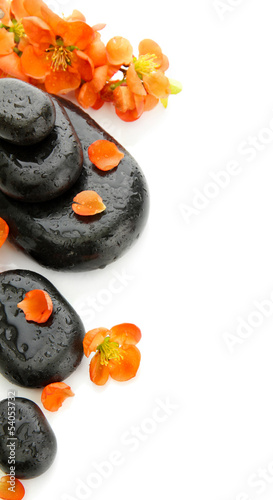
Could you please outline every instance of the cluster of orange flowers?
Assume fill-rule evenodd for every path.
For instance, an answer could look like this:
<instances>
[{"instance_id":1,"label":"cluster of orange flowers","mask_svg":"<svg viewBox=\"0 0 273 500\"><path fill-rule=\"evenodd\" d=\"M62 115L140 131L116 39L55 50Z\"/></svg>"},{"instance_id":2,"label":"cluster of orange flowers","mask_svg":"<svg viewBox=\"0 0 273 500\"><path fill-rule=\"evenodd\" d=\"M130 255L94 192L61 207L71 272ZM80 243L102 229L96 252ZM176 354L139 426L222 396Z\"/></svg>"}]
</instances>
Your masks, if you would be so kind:
<instances>
[{"instance_id":1,"label":"cluster of orange flowers","mask_svg":"<svg viewBox=\"0 0 273 500\"><path fill-rule=\"evenodd\" d=\"M83 14L76 10L67 18L62 18L50 10L42 0L0 0L0 76L4 77L8 75L29 82L54 94L65 94L73 90L80 105L85 108L99 109L105 102L112 102L118 116L125 121L133 121L139 118L143 112L154 108L160 100L166 108L168 95L178 93L182 88L179 82L168 79L165 73L170 63L157 43L149 39L140 42L138 58L134 56L132 46L128 40L119 36L114 37L105 46L99 32L105 25L101 24L91 27L86 23ZM123 75L116 79L117 74Z\"/></svg>"}]
</instances>

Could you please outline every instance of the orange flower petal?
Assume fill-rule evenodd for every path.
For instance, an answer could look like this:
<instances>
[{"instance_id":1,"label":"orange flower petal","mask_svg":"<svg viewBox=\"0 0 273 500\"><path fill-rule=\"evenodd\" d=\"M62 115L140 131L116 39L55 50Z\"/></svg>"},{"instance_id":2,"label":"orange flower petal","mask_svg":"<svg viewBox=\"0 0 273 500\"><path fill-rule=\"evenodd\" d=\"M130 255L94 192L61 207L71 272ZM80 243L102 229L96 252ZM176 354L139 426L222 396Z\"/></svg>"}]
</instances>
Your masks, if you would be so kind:
<instances>
[{"instance_id":1,"label":"orange flower petal","mask_svg":"<svg viewBox=\"0 0 273 500\"><path fill-rule=\"evenodd\" d=\"M6 0L0 0L0 8L4 14L0 21L2 23L5 25L10 25L10 3Z\"/></svg>"},{"instance_id":2,"label":"orange flower petal","mask_svg":"<svg viewBox=\"0 0 273 500\"><path fill-rule=\"evenodd\" d=\"M133 93L138 95L145 96L146 92L141 80L140 79L136 72L134 64L131 64L127 70L126 81L129 88Z\"/></svg>"},{"instance_id":3,"label":"orange flower petal","mask_svg":"<svg viewBox=\"0 0 273 500\"><path fill-rule=\"evenodd\" d=\"M104 105L105 101L101 99L100 95L98 93L96 101L91 107L95 110L98 110L99 109Z\"/></svg>"},{"instance_id":4,"label":"orange flower petal","mask_svg":"<svg viewBox=\"0 0 273 500\"><path fill-rule=\"evenodd\" d=\"M92 61L88 56L88 55L83 52L78 50L74 50L73 53L77 55L77 59L74 64L73 66L76 67L80 75L82 80L87 81L91 80L93 76L94 69L94 65Z\"/></svg>"},{"instance_id":5,"label":"orange flower petal","mask_svg":"<svg viewBox=\"0 0 273 500\"><path fill-rule=\"evenodd\" d=\"M77 99L79 103L83 108L87 108L91 106L96 105L95 104L97 100L97 95L95 91L93 89L91 82L87 82L82 85L79 90L76 94Z\"/></svg>"},{"instance_id":6,"label":"orange flower petal","mask_svg":"<svg viewBox=\"0 0 273 500\"><path fill-rule=\"evenodd\" d=\"M81 78L79 73L71 68L65 71L51 71L46 77L45 82L46 92L54 94L65 94L71 91L76 89L80 86L81 82Z\"/></svg>"},{"instance_id":7,"label":"orange flower petal","mask_svg":"<svg viewBox=\"0 0 273 500\"><path fill-rule=\"evenodd\" d=\"M92 25L92 29L95 31L98 31L104 29L106 25L105 23L99 23L93 26Z\"/></svg>"},{"instance_id":8,"label":"orange flower petal","mask_svg":"<svg viewBox=\"0 0 273 500\"><path fill-rule=\"evenodd\" d=\"M95 33L95 39L88 46L85 51L90 58L91 58L93 62L95 67L100 66L107 64L107 61L106 48L104 44L101 40L101 37L99 33Z\"/></svg>"},{"instance_id":9,"label":"orange flower petal","mask_svg":"<svg viewBox=\"0 0 273 500\"><path fill-rule=\"evenodd\" d=\"M151 73L148 75L144 75L143 78L144 85L148 93L158 98L166 98L169 96L170 92L170 84L168 79L164 74L164 73L160 71L156 71L156 72Z\"/></svg>"},{"instance_id":10,"label":"orange flower petal","mask_svg":"<svg viewBox=\"0 0 273 500\"><path fill-rule=\"evenodd\" d=\"M70 21L80 21L85 22L86 20L85 16L79 11L77 10L73 10L72 14L64 19L69 22Z\"/></svg>"},{"instance_id":11,"label":"orange flower petal","mask_svg":"<svg viewBox=\"0 0 273 500\"><path fill-rule=\"evenodd\" d=\"M84 353L86 357L89 357L91 353L96 351L98 346L99 345L103 342L104 338L110 333L108 329L101 327L88 331L86 334L83 341L83 345Z\"/></svg>"},{"instance_id":12,"label":"orange flower petal","mask_svg":"<svg viewBox=\"0 0 273 500\"><path fill-rule=\"evenodd\" d=\"M27 17L22 20L22 23L26 34L32 44L38 47L45 49L51 44L55 44L55 39L54 34L51 30L49 26L43 20L38 17Z\"/></svg>"},{"instance_id":13,"label":"orange flower petal","mask_svg":"<svg viewBox=\"0 0 273 500\"><path fill-rule=\"evenodd\" d=\"M109 362L109 369L110 375L114 380L121 381L125 381L129 380L135 376L138 370L140 364L141 356L140 352L136 346L133 345L125 346L120 351L120 353L124 358L120 361L112 359Z\"/></svg>"},{"instance_id":14,"label":"orange flower petal","mask_svg":"<svg viewBox=\"0 0 273 500\"><path fill-rule=\"evenodd\" d=\"M89 370L91 381L97 385L101 386L105 384L108 380L109 376L109 365L102 365L100 361L101 361L101 356L100 352L97 352L93 357L90 364L90 368Z\"/></svg>"},{"instance_id":15,"label":"orange flower petal","mask_svg":"<svg viewBox=\"0 0 273 500\"><path fill-rule=\"evenodd\" d=\"M24 81L28 82L30 80L29 79L23 71L21 63L21 58L14 52L10 54L5 56L0 57L0 69L10 76L15 77Z\"/></svg>"},{"instance_id":16,"label":"orange flower petal","mask_svg":"<svg viewBox=\"0 0 273 500\"><path fill-rule=\"evenodd\" d=\"M72 45L78 47L78 49L83 50L91 43L94 38L94 32L92 28L84 22L80 21L76 21L68 22L62 20L56 24L55 23L51 24L49 19L49 23L55 33L63 38L64 44L66 46ZM44 9L41 10L44 12Z\"/></svg>"},{"instance_id":17,"label":"orange flower petal","mask_svg":"<svg viewBox=\"0 0 273 500\"><path fill-rule=\"evenodd\" d=\"M39 79L44 78L46 74L50 71L50 65L46 58L45 53L35 48L31 45L28 45L23 52L21 59L22 68L26 75L30 77Z\"/></svg>"},{"instance_id":18,"label":"orange flower petal","mask_svg":"<svg viewBox=\"0 0 273 500\"><path fill-rule=\"evenodd\" d=\"M30 0L23 0L23 6L26 11L27 11L29 16L33 16L42 17L42 12L41 10L44 5L45 5L43 1L41 0L34 0L36 1Z\"/></svg>"},{"instance_id":19,"label":"orange flower petal","mask_svg":"<svg viewBox=\"0 0 273 500\"><path fill-rule=\"evenodd\" d=\"M116 113L119 118L126 122L131 122L135 121L139 119L141 115L138 112L136 108L132 110L129 110L125 112L122 112L116 108Z\"/></svg>"},{"instance_id":20,"label":"orange flower petal","mask_svg":"<svg viewBox=\"0 0 273 500\"><path fill-rule=\"evenodd\" d=\"M133 48L129 41L123 37L117 36L109 40L106 46L107 57L110 64L117 65L123 65L121 64L129 65L132 60L133 52Z\"/></svg>"},{"instance_id":21,"label":"orange flower petal","mask_svg":"<svg viewBox=\"0 0 273 500\"><path fill-rule=\"evenodd\" d=\"M153 61L156 63L161 65L161 64L163 60L163 56L162 51L159 45L154 41L150 39L143 39L139 44L139 55L152 54L154 54L158 57Z\"/></svg>"},{"instance_id":22,"label":"orange flower petal","mask_svg":"<svg viewBox=\"0 0 273 500\"><path fill-rule=\"evenodd\" d=\"M24 0L12 0L11 3L11 9L15 18L15 19L20 20L24 18L24 17L28 17L29 15L28 11L25 9L24 4Z\"/></svg>"},{"instance_id":23,"label":"orange flower petal","mask_svg":"<svg viewBox=\"0 0 273 500\"><path fill-rule=\"evenodd\" d=\"M104 66L97 67L94 71L94 75L92 81L92 86L95 93L98 93L104 86L106 82L108 74L108 66L106 65L102 65Z\"/></svg>"},{"instance_id":24,"label":"orange flower petal","mask_svg":"<svg viewBox=\"0 0 273 500\"><path fill-rule=\"evenodd\" d=\"M167 56L163 54L162 57L162 61L160 66L160 70L163 72L165 72L169 67L169 61Z\"/></svg>"},{"instance_id":25,"label":"orange flower petal","mask_svg":"<svg viewBox=\"0 0 273 500\"><path fill-rule=\"evenodd\" d=\"M3 245L7 238L9 233L9 227L7 223L1 217L0 219L0 248Z\"/></svg>"},{"instance_id":26,"label":"orange flower petal","mask_svg":"<svg viewBox=\"0 0 273 500\"><path fill-rule=\"evenodd\" d=\"M149 111L153 109L158 104L159 100L159 99L152 95L148 94L145 97L144 107L144 111Z\"/></svg>"},{"instance_id":27,"label":"orange flower petal","mask_svg":"<svg viewBox=\"0 0 273 500\"><path fill-rule=\"evenodd\" d=\"M83 108L87 108L91 106L95 105L97 99L97 95L94 91L91 82L86 82L88 83L84 83L76 93L76 97L79 103Z\"/></svg>"},{"instance_id":28,"label":"orange flower petal","mask_svg":"<svg viewBox=\"0 0 273 500\"><path fill-rule=\"evenodd\" d=\"M13 480L10 476L3 476L0 480L0 498L4 500L21 500L24 498L25 494L25 489L22 483L17 479ZM15 482L14 489L12 492L11 487L13 487L13 481Z\"/></svg>"},{"instance_id":29,"label":"orange flower petal","mask_svg":"<svg viewBox=\"0 0 273 500\"><path fill-rule=\"evenodd\" d=\"M58 410L62 405L66 398L75 396L71 389L66 383L62 382L57 383L53 383L48 385L44 388L42 392L41 399L43 406L49 411L54 412Z\"/></svg>"},{"instance_id":30,"label":"orange flower petal","mask_svg":"<svg viewBox=\"0 0 273 500\"><path fill-rule=\"evenodd\" d=\"M101 170L106 171L110 170L117 167L124 155L123 153L119 151L117 147L114 143L107 140L98 140L89 146L88 151L89 159L95 166Z\"/></svg>"},{"instance_id":31,"label":"orange flower petal","mask_svg":"<svg viewBox=\"0 0 273 500\"><path fill-rule=\"evenodd\" d=\"M110 340L114 342L118 342L118 344L122 345L126 344L130 345L134 345L138 343L140 341L141 337L141 331L136 325L129 323L122 323L111 328L110 333Z\"/></svg>"},{"instance_id":32,"label":"orange flower petal","mask_svg":"<svg viewBox=\"0 0 273 500\"><path fill-rule=\"evenodd\" d=\"M130 89L126 86L121 85L121 86L116 87L113 93L114 100L114 104L117 109L123 113L124 113L129 110L133 110L136 106L135 103L134 96Z\"/></svg>"},{"instance_id":33,"label":"orange flower petal","mask_svg":"<svg viewBox=\"0 0 273 500\"><path fill-rule=\"evenodd\" d=\"M13 51L13 47L15 46L14 39L14 34L9 32L4 29L0 29L0 56L4 56L12 53Z\"/></svg>"},{"instance_id":34,"label":"orange flower petal","mask_svg":"<svg viewBox=\"0 0 273 500\"><path fill-rule=\"evenodd\" d=\"M91 216L100 213L105 210L105 206L101 198L95 191L87 190L81 192L73 198L74 203L72 204L72 208L75 213L82 216Z\"/></svg>"},{"instance_id":35,"label":"orange flower petal","mask_svg":"<svg viewBox=\"0 0 273 500\"><path fill-rule=\"evenodd\" d=\"M53 309L53 304L51 299L48 293L40 289L36 289L26 293L24 300L17 304L17 307L23 310L25 317L27 321L33 321L37 323L44 323L48 320L52 313Z\"/></svg>"}]
</instances>

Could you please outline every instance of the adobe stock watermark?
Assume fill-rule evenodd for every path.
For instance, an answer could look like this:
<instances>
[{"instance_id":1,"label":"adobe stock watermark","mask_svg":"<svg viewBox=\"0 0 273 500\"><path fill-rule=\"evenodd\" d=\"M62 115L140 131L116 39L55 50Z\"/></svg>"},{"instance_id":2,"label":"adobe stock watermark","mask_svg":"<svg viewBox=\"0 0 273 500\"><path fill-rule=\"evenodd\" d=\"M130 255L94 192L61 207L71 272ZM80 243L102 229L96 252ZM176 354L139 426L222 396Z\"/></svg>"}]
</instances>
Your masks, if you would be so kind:
<instances>
[{"instance_id":1,"label":"adobe stock watermark","mask_svg":"<svg viewBox=\"0 0 273 500\"><path fill-rule=\"evenodd\" d=\"M233 13L241 4L245 2L245 0L214 0L213 2L213 6L217 13L218 16L221 20L225 20L224 19L227 13L228 14Z\"/></svg>"},{"instance_id":2,"label":"adobe stock watermark","mask_svg":"<svg viewBox=\"0 0 273 500\"><path fill-rule=\"evenodd\" d=\"M273 316L273 291L268 298L261 300L257 300L253 301L254 308L244 317L238 317L236 326L234 332L229 332L227 331L222 334L223 339L230 353L233 354L237 346L244 344L259 328L261 328L265 321L267 319Z\"/></svg>"},{"instance_id":3,"label":"adobe stock watermark","mask_svg":"<svg viewBox=\"0 0 273 500\"><path fill-rule=\"evenodd\" d=\"M231 185L235 178L239 176L244 170L245 163L248 164L252 162L273 143L273 117L267 127L261 128L255 136L248 136L246 140L242 141L239 145L237 149L238 160L234 160L227 162L226 166L221 170L207 172L210 179L206 181L201 189L194 188L191 203L179 203L178 208L186 224L190 224L195 217L203 213L205 209Z\"/></svg>"},{"instance_id":4,"label":"adobe stock watermark","mask_svg":"<svg viewBox=\"0 0 273 500\"><path fill-rule=\"evenodd\" d=\"M255 500L263 495L272 487L273 483L273 460L269 462L264 466L260 466L256 471L249 475L246 481L246 485L245 490L238 493L232 500Z\"/></svg>"},{"instance_id":5,"label":"adobe stock watermark","mask_svg":"<svg viewBox=\"0 0 273 500\"><path fill-rule=\"evenodd\" d=\"M70 15L72 12L72 2L69 0L48 0L47 5L52 11L62 17L63 13L63 7L67 7L71 6L71 10Z\"/></svg>"},{"instance_id":6,"label":"adobe stock watermark","mask_svg":"<svg viewBox=\"0 0 273 500\"><path fill-rule=\"evenodd\" d=\"M73 306L81 317L82 321L93 321L97 314L102 312L112 301L115 295L122 293L127 287L131 281L135 279L133 275L129 274L124 270L120 271L111 271L112 276L108 283L106 287L101 289L93 296L83 296L78 298L73 304Z\"/></svg>"},{"instance_id":7,"label":"adobe stock watermark","mask_svg":"<svg viewBox=\"0 0 273 500\"><path fill-rule=\"evenodd\" d=\"M165 424L180 407L178 404L171 401L168 396L166 399L156 398L154 407L149 416L142 419L138 425L133 425L120 436L118 447L110 452L103 461L91 463L90 471L86 475L84 479L80 478L76 478L74 490L72 493L63 493L60 500L88 500L94 498L98 489L102 487L105 482L115 473L117 468L123 464L129 459L130 455L136 452L150 440L152 435L156 434L161 426Z\"/></svg>"}]
</instances>

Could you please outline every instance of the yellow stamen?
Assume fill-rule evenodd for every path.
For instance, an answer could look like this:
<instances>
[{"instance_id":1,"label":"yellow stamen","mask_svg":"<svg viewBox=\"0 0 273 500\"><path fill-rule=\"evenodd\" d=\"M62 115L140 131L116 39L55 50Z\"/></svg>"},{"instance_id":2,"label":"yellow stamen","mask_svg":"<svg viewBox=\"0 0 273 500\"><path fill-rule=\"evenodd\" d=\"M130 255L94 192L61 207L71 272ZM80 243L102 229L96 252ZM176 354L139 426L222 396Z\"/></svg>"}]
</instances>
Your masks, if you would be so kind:
<instances>
[{"instance_id":1,"label":"yellow stamen","mask_svg":"<svg viewBox=\"0 0 273 500\"><path fill-rule=\"evenodd\" d=\"M150 53L143 55L139 56L139 58L134 61L135 69L136 71L140 76L147 75L154 71L160 67L160 64L156 63L155 60L158 57L154 54L148 54Z\"/></svg>"},{"instance_id":2,"label":"yellow stamen","mask_svg":"<svg viewBox=\"0 0 273 500\"><path fill-rule=\"evenodd\" d=\"M45 50L48 54L47 58L51 58L51 68L55 71L60 71L58 70L66 71L69 64L70 65L71 64L72 56L72 52L63 46L56 45L58 46L51 47Z\"/></svg>"},{"instance_id":3,"label":"yellow stamen","mask_svg":"<svg viewBox=\"0 0 273 500\"><path fill-rule=\"evenodd\" d=\"M109 361L109 360L114 359L118 361L122 361L123 357L120 353L119 343L110 341L110 337L109 336L104 339L104 341L98 346L97 350L101 353L101 358L100 363L107 366Z\"/></svg>"}]
</instances>

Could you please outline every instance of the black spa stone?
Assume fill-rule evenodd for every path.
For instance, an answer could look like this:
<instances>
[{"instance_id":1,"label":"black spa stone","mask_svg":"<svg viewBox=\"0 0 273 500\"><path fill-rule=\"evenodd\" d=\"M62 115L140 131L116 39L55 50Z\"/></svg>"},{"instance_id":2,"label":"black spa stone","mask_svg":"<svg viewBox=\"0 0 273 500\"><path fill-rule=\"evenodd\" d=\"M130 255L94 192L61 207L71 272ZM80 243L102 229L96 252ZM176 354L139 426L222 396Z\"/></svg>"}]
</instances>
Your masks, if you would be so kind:
<instances>
[{"instance_id":1,"label":"black spa stone","mask_svg":"<svg viewBox=\"0 0 273 500\"><path fill-rule=\"evenodd\" d=\"M82 343L85 333L84 327L78 314L50 282L42 276L34 272L23 270L5 271L0 274L0 373L12 383L22 386L32 388L43 387L50 383L62 381L72 373L79 365L83 356L83 347ZM40 324L26 320L24 312L16 306L24 297L26 293L34 289L42 289L50 295L53 303L53 312L46 323Z\"/></svg>"},{"instance_id":2,"label":"black spa stone","mask_svg":"<svg viewBox=\"0 0 273 500\"><path fill-rule=\"evenodd\" d=\"M33 144L41 141L52 131L55 121L55 112L54 105L49 95L37 88L29 84L19 80L11 78L0 79L0 137L5 140L18 145L24 145Z\"/></svg>"},{"instance_id":3,"label":"black spa stone","mask_svg":"<svg viewBox=\"0 0 273 500\"><path fill-rule=\"evenodd\" d=\"M56 120L54 128L50 134L41 142L37 144L28 146L17 146L0 139L0 189L7 195L19 200L27 202L40 202L50 200L57 197L71 187L77 180L82 170L83 156L82 149L73 127L63 107L53 98L56 111Z\"/></svg>"},{"instance_id":4,"label":"black spa stone","mask_svg":"<svg viewBox=\"0 0 273 500\"><path fill-rule=\"evenodd\" d=\"M44 266L60 270L86 270L104 267L122 255L140 235L146 222L148 213L148 192L145 178L134 158L93 120L76 106L70 102L60 99L65 108L81 142L84 155L84 161L83 170L78 180L71 189L53 201L36 204L23 203L13 200L0 192L0 217L4 218L10 227L10 240ZM118 167L107 172L100 171L89 160L87 151L90 144L99 139L112 140L125 155ZM90 217L77 216L72 209L72 202L75 195L84 190L95 190L102 198L107 209L100 214Z\"/></svg>"},{"instance_id":5,"label":"black spa stone","mask_svg":"<svg viewBox=\"0 0 273 500\"><path fill-rule=\"evenodd\" d=\"M57 443L55 435L45 416L37 404L28 399L13 396L14 392L10 390L9 399L0 400L0 469L9 475L11 471L11 467L15 467L15 474L18 479L28 479L37 477L44 473L52 464L56 455L57 449Z\"/></svg>"}]
</instances>

